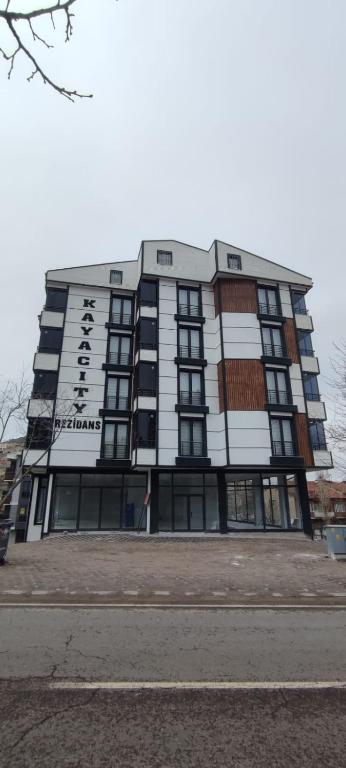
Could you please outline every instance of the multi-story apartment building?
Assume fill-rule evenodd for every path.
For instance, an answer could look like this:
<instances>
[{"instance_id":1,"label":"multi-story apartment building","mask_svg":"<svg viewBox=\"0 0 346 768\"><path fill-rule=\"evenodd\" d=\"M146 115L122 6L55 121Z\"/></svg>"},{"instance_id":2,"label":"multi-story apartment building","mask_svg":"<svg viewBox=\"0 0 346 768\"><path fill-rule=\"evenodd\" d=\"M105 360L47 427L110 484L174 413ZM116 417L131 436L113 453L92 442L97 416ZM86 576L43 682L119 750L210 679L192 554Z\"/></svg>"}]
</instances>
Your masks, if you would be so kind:
<instances>
[{"instance_id":1,"label":"multi-story apartment building","mask_svg":"<svg viewBox=\"0 0 346 768\"><path fill-rule=\"evenodd\" d=\"M325 406L320 400L317 378L319 366L312 344L313 324L304 297L313 284L310 278L253 254L215 240L208 252L176 241L144 241L137 260L53 270L46 274L46 303L40 317L40 343L34 361L34 384L28 412L29 422L27 463L35 463L26 539L34 540L53 531L146 529L150 532L165 531L304 530L311 531L305 470L332 466L324 435Z\"/></svg>"}]
</instances>

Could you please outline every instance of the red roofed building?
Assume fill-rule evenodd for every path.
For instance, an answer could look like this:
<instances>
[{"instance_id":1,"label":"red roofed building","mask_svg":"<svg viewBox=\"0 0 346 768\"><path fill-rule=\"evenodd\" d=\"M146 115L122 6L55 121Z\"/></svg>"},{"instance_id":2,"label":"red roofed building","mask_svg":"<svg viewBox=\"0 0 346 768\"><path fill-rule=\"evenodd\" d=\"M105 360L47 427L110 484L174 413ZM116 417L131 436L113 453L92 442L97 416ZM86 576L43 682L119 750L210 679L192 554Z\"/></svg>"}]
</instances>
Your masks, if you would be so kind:
<instances>
[{"instance_id":1,"label":"red roofed building","mask_svg":"<svg viewBox=\"0 0 346 768\"><path fill-rule=\"evenodd\" d=\"M319 528L322 523L346 524L346 482L337 482L328 480L308 481L308 492L309 496L311 520L314 528Z\"/></svg>"}]
</instances>

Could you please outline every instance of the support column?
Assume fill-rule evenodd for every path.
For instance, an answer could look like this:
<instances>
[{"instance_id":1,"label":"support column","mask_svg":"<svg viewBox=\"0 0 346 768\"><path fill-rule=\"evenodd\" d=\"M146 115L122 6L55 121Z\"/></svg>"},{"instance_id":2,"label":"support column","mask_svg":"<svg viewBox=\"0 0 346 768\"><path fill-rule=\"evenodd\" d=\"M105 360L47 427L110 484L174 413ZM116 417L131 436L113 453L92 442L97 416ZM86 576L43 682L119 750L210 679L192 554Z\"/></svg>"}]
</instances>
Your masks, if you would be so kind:
<instances>
[{"instance_id":1,"label":"support column","mask_svg":"<svg viewBox=\"0 0 346 768\"><path fill-rule=\"evenodd\" d=\"M151 474L152 470L148 468L147 477L147 493L150 494L150 500L148 506L147 504L146 517L146 533L150 533L151 508L152 503L151 494Z\"/></svg>"},{"instance_id":2,"label":"support column","mask_svg":"<svg viewBox=\"0 0 346 768\"><path fill-rule=\"evenodd\" d=\"M300 500L302 516L303 528L304 532L308 535L312 537L313 534L310 513L310 509L308 491L307 483L306 478L306 474L305 470L301 469L297 469L296 472L298 484Z\"/></svg>"},{"instance_id":3,"label":"support column","mask_svg":"<svg viewBox=\"0 0 346 768\"><path fill-rule=\"evenodd\" d=\"M149 532L152 534L158 531L159 510L158 509L158 473L156 470L152 470L151 475L151 493L150 516L150 527Z\"/></svg>"},{"instance_id":4,"label":"support column","mask_svg":"<svg viewBox=\"0 0 346 768\"><path fill-rule=\"evenodd\" d=\"M225 534L228 532L227 517L227 511L226 490L225 475L223 471L217 471L218 485L218 491L219 511L220 529L220 533Z\"/></svg>"}]
</instances>

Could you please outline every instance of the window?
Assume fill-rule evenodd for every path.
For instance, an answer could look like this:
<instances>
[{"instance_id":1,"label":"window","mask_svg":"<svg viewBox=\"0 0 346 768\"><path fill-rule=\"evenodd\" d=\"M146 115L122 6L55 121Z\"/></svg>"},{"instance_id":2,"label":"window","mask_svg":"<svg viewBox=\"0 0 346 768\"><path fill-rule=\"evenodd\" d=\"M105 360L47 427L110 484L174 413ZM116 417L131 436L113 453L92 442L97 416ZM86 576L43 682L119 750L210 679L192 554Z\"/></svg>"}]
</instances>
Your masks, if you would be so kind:
<instances>
[{"instance_id":1,"label":"window","mask_svg":"<svg viewBox=\"0 0 346 768\"><path fill-rule=\"evenodd\" d=\"M112 297L112 303L111 322L116 324L127 325L132 325L133 318L132 303L132 299L123 297Z\"/></svg>"},{"instance_id":2,"label":"window","mask_svg":"<svg viewBox=\"0 0 346 768\"><path fill-rule=\"evenodd\" d=\"M180 419L180 455L182 456L197 457L206 456L205 423L203 419Z\"/></svg>"},{"instance_id":3,"label":"window","mask_svg":"<svg viewBox=\"0 0 346 768\"><path fill-rule=\"evenodd\" d=\"M199 289L191 288L179 288L178 293L178 313L182 315L189 316L201 316L202 312L201 303L201 297Z\"/></svg>"},{"instance_id":4,"label":"window","mask_svg":"<svg viewBox=\"0 0 346 768\"><path fill-rule=\"evenodd\" d=\"M44 517L46 506L47 497L48 481L48 477L38 477L38 487L36 503L35 512L34 524L42 524Z\"/></svg>"},{"instance_id":5,"label":"window","mask_svg":"<svg viewBox=\"0 0 346 768\"><path fill-rule=\"evenodd\" d=\"M305 301L305 294L301 292L296 291L292 291L291 295L292 299L293 310L294 314L302 314L306 315L307 311Z\"/></svg>"},{"instance_id":6,"label":"window","mask_svg":"<svg viewBox=\"0 0 346 768\"><path fill-rule=\"evenodd\" d=\"M66 308L67 300L67 295L68 295L66 290L51 288L46 288L46 298L45 309L51 311L60 311L64 312Z\"/></svg>"},{"instance_id":7,"label":"window","mask_svg":"<svg viewBox=\"0 0 346 768\"><path fill-rule=\"evenodd\" d=\"M115 284L122 284L123 272L118 270L110 270L110 283Z\"/></svg>"},{"instance_id":8,"label":"window","mask_svg":"<svg viewBox=\"0 0 346 768\"><path fill-rule=\"evenodd\" d=\"M136 366L135 377L135 388L136 394L144 396L156 396L157 386L157 364L149 362L141 362Z\"/></svg>"},{"instance_id":9,"label":"window","mask_svg":"<svg viewBox=\"0 0 346 768\"><path fill-rule=\"evenodd\" d=\"M201 372L197 371L180 370L179 375L179 403L185 405L194 405L198 406L204 404L204 399L202 387L203 381Z\"/></svg>"},{"instance_id":10,"label":"window","mask_svg":"<svg viewBox=\"0 0 346 768\"><path fill-rule=\"evenodd\" d=\"M303 383L305 396L306 400L311 401L319 401L320 397L318 385L318 380L316 374L304 373L303 376Z\"/></svg>"},{"instance_id":11,"label":"window","mask_svg":"<svg viewBox=\"0 0 346 768\"><path fill-rule=\"evenodd\" d=\"M139 304L142 306L157 306L157 283L153 281L145 280L141 280L139 287Z\"/></svg>"},{"instance_id":12,"label":"window","mask_svg":"<svg viewBox=\"0 0 346 768\"><path fill-rule=\"evenodd\" d=\"M159 530L219 530L219 523L218 490L216 473L177 473L159 472L158 510L159 514Z\"/></svg>"},{"instance_id":13,"label":"window","mask_svg":"<svg viewBox=\"0 0 346 768\"><path fill-rule=\"evenodd\" d=\"M346 506L345 502L335 502L334 505L334 514L337 515L345 515L346 511Z\"/></svg>"},{"instance_id":14,"label":"window","mask_svg":"<svg viewBox=\"0 0 346 768\"><path fill-rule=\"evenodd\" d=\"M289 390L287 374L285 371L273 370L266 370L266 378L268 398L268 403L278 405L286 405L291 403L291 396Z\"/></svg>"},{"instance_id":15,"label":"window","mask_svg":"<svg viewBox=\"0 0 346 768\"><path fill-rule=\"evenodd\" d=\"M273 455L276 456L291 456L295 455L292 427L292 422L288 419L271 418L271 431Z\"/></svg>"},{"instance_id":16,"label":"window","mask_svg":"<svg viewBox=\"0 0 346 768\"><path fill-rule=\"evenodd\" d=\"M136 447L147 448L154 448L156 443L156 413L147 411L138 411L135 416L134 423L134 439Z\"/></svg>"},{"instance_id":17,"label":"window","mask_svg":"<svg viewBox=\"0 0 346 768\"><path fill-rule=\"evenodd\" d=\"M32 449L44 449L50 446L52 438L52 430L53 428L52 419L42 418L28 418L28 430L26 440L26 447Z\"/></svg>"},{"instance_id":18,"label":"window","mask_svg":"<svg viewBox=\"0 0 346 768\"><path fill-rule=\"evenodd\" d=\"M202 357L201 340L201 333L200 329L190 328L181 326L179 329L179 356L183 358L199 359Z\"/></svg>"},{"instance_id":19,"label":"window","mask_svg":"<svg viewBox=\"0 0 346 768\"><path fill-rule=\"evenodd\" d=\"M159 250L157 252L157 263L163 266L172 266L173 262L173 259L172 252L171 252Z\"/></svg>"},{"instance_id":20,"label":"window","mask_svg":"<svg viewBox=\"0 0 346 768\"><path fill-rule=\"evenodd\" d=\"M140 318L137 325L136 333L137 347L143 349L157 349L157 320L149 318Z\"/></svg>"},{"instance_id":21,"label":"window","mask_svg":"<svg viewBox=\"0 0 346 768\"><path fill-rule=\"evenodd\" d=\"M104 429L103 458L110 459L127 459L129 454L128 435L128 422L106 422Z\"/></svg>"},{"instance_id":22,"label":"window","mask_svg":"<svg viewBox=\"0 0 346 768\"><path fill-rule=\"evenodd\" d=\"M32 398L53 399L55 398L57 389L58 377L57 372L41 371L36 371L35 374L33 387L32 394Z\"/></svg>"},{"instance_id":23,"label":"window","mask_svg":"<svg viewBox=\"0 0 346 768\"><path fill-rule=\"evenodd\" d=\"M281 311L279 301L278 292L276 288L272 288L260 287L258 290L259 314L281 316Z\"/></svg>"},{"instance_id":24,"label":"window","mask_svg":"<svg viewBox=\"0 0 346 768\"><path fill-rule=\"evenodd\" d=\"M265 356L274 357L285 357L286 351L282 338L282 333L280 328L276 328L267 326L269 327L262 327L263 352Z\"/></svg>"},{"instance_id":25,"label":"window","mask_svg":"<svg viewBox=\"0 0 346 768\"><path fill-rule=\"evenodd\" d=\"M229 269L237 270L241 270L242 268L241 260L241 256L237 254L227 254L227 265Z\"/></svg>"},{"instance_id":26,"label":"window","mask_svg":"<svg viewBox=\"0 0 346 768\"><path fill-rule=\"evenodd\" d=\"M230 473L225 475L226 485L226 497L228 526L230 529L245 528L263 528L263 513L261 480L260 475L253 475L252 477L244 478L240 476L236 477Z\"/></svg>"},{"instance_id":27,"label":"window","mask_svg":"<svg viewBox=\"0 0 346 768\"><path fill-rule=\"evenodd\" d=\"M126 366L131 365L132 360L131 349L131 337L124 335L120 335L111 334L109 344L108 359L108 363L116 365L122 365Z\"/></svg>"},{"instance_id":28,"label":"window","mask_svg":"<svg viewBox=\"0 0 346 768\"><path fill-rule=\"evenodd\" d=\"M311 334L312 333L308 331L298 330L298 343L300 354L304 356L314 356L314 351L312 345Z\"/></svg>"},{"instance_id":29,"label":"window","mask_svg":"<svg viewBox=\"0 0 346 768\"><path fill-rule=\"evenodd\" d=\"M315 420L317 421L309 421L309 427L310 437L313 450L327 450L327 447L323 422Z\"/></svg>"},{"instance_id":30,"label":"window","mask_svg":"<svg viewBox=\"0 0 346 768\"><path fill-rule=\"evenodd\" d=\"M106 409L113 410L128 410L130 406L129 389L129 383L130 381L128 377L109 377L107 383Z\"/></svg>"},{"instance_id":31,"label":"window","mask_svg":"<svg viewBox=\"0 0 346 768\"><path fill-rule=\"evenodd\" d=\"M52 352L52 353L61 351L63 336L63 329L42 328L40 334L39 348L38 348L40 352Z\"/></svg>"}]
</instances>

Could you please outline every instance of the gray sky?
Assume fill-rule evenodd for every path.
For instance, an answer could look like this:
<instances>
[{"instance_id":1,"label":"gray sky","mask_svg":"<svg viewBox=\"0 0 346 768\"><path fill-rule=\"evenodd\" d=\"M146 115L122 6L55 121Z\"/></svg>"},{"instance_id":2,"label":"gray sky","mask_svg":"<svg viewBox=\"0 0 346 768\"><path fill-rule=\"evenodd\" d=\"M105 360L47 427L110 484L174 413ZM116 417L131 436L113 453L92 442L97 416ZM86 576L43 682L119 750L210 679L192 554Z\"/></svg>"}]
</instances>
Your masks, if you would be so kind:
<instances>
[{"instance_id":1,"label":"gray sky","mask_svg":"<svg viewBox=\"0 0 346 768\"><path fill-rule=\"evenodd\" d=\"M332 342L345 336L345 270L344 243L346 180L345 42L346 0L118 0L80 0L76 3L73 40L68 46L63 44L63 32L55 35L56 50L47 52L36 44L37 54L59 83L94 93L94 99L71 104L37 80L25 82L31 67L25 62L18 62L9 83L6 63L0 60L0 134L2 291L1 312L3 376L17 376L23 364L30 372L38 334L37 316L44 300L44 272L49 268L136 258L141 239L175 238L207 249L216 237L312 276L315 286L308 299L316 331L315 348L326 375ZM17 7L25 7L28 0L15 0ZM321 392L327 388L321 376Z\"/></svg>"}]
</instances>

